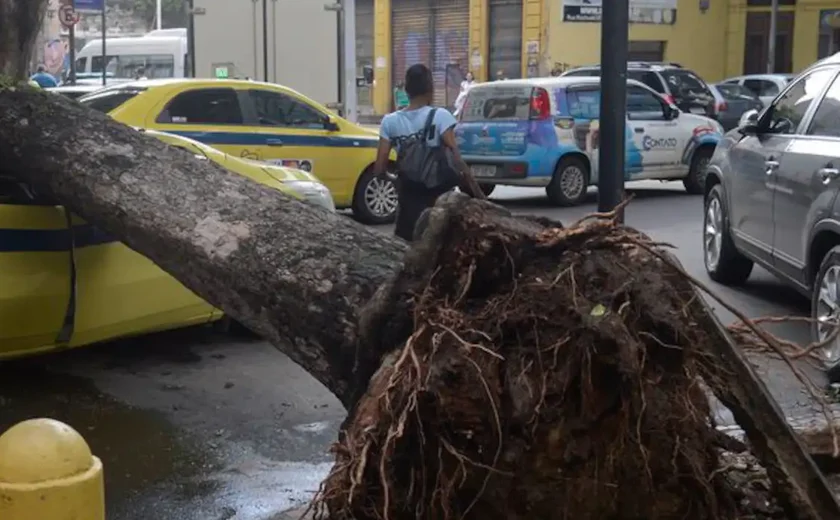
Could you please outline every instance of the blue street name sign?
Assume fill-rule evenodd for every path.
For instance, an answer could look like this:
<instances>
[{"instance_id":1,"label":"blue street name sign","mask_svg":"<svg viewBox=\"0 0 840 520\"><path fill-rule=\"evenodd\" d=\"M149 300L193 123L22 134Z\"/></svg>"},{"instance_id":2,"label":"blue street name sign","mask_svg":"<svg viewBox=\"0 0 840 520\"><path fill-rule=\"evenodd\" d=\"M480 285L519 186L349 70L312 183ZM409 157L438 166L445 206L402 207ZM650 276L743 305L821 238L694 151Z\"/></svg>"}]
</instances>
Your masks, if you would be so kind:
<instances>
[{"instance_id":1,"label":"blue street name sign","mask_svg":"<svg viewBox=\"0 0 840 520\"><path fill-rule=\"evenodd\" d=\"M75 10L79 12L92 11L100 12L103 10L103 6L104 0L74 0L74 4Z\"/></svg>"}]
</instances>

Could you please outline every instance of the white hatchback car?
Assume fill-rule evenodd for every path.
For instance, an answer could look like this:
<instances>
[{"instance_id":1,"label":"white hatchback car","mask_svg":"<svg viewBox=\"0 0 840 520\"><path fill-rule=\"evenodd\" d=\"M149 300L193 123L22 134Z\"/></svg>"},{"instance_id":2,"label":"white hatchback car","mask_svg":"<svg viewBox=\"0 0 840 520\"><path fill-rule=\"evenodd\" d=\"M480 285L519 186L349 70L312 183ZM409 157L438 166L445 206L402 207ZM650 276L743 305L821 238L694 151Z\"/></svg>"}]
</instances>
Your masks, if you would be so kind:
<instances>
[{"instance_id":1,"label":"white hatchback car","mask_svg":"<svg viewBox=\"0 0 840 520\"><path fill-rule=\"evenodd\" d=\"M735 84L743 86L757 95L766 108L773 100L787 85L796 76L792 74L754 74L735 77L724 80L720 83L727 84Z\"/></svg>"}]
</instances>

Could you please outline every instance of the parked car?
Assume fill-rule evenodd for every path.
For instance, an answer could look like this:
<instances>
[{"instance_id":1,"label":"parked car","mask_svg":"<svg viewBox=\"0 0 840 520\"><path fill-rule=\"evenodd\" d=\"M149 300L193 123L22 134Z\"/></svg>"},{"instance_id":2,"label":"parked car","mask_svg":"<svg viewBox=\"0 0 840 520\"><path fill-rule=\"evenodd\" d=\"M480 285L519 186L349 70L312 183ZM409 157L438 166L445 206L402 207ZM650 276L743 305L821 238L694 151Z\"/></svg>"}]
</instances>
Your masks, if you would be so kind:
<instances>
[{"instance_id":1,"label":"parked car","mask_svg":"<svg viewBox=\"0 0 840 520\"><path fill-rule=\"evenodd\" d=\"M811 299L813 340L826 340L835 328L840 312L840 112L840 53L814 65L791 81L762 113L752 110L743 115L741 128L727 134L717 147L706 176L703 248L706 270L713 280L728 285L744 284L756 262ZM840 340L834 339L822 351L827 371L833 381L840 381Z\"/></svg>"},{"instance_id":2,"label":"parked car","mask_svg":"<svg viewBox=\"0 0 840 520\"><path fill-rule=\"evenodd\" d=\"M81 346L122 337L213 322L223 318L222 312L201 299L151 261L105 233L76 217L67 215L62 207L42 198L31 187L12 178L0 175L0 288L0 359L4 359ZM147 130L149 135L194 154L197 160L210 160L231 171L294 197L307 200L328 210L332 208L329 192L314 176L302 171L243 160L184 137Z\"/></svg>"},{"instance_id":3,"label":"parked car","mask_svg":"<svg viewBox=\"0 0 840 520\"><path fill-rule=\"evenodd\" d=\"M102 86L88 85L61 85L53 88L45 89L51 92L64 95L65 96L72 99L77 99L83 96L97 91L103 88Z\"/></svg>"},{"instance_id":4,"label":"parked car","mask_svg":"<svg viewBox=\"0 0 840 520\"><path fill-rule=\"evenodd\" d=\"M661 95L670 103L675 105L683 112L707 116L713 118L718 116L714 97L707 83L696 74L676 63L652 62L628 62L628 78L639 81ZM600 76L600 65L595 65L571 69L563 73L561 77Z\"/></svg>"},{"instance_id":5,"label":"parked car","mask_svg":"<svg viewBox=\"0 0 840 520\"><path fill-rule=\"evenodd\" d=\"M735 84L718 84L716 85L710 85L712 92L716 99L718 108L718 120L727 132L728 131L738 126L742 115L750 110L762 110L764 106L760 99L751 91L745 87Z\"/></svg>"},{"instance_id":6,"label":"parked car","mask_svg":"<svg viewBox=\"0 0 840 520\"><path fill-rule=\"evenodd\" d=\"M731 84L742 85L759 97L765 107L769 105L773 100L786 86L796 75L791 74L755 74L730 78L720 82L723 84Z\"/></svg>"},{"instance_id":7,"label":"parked car","mask_svg":"<svg viewBox=\"0 0 840 520\"><path fill-rule=\"evenodd\" d=\"M496 185L531 186L545 187L550 202L564 206L580 204L586 196L587 187L597 183L599 150L600 78L576 76L499 81L474 85L469 91L455 131L461 152L486 194L490 194ZM723 131L719 123L704 116L683 113L641 82L628 79L625 175L626 180L681 180L690 193L702 193L706 166Z\"/></svg>"},{"instance_id":8,"label":"parked car","mask_svg":"<svg viewBox=\"0 0 840 520\"><path fill-rule=\"evenodd\" d=\"M371 224L381 224L393 221L397 208L396 188L389 177L374 175L373 170L379 139L378 132L353 123L338 116L322 105L293 90L280 85L246 80L212 79L159 79L138 81L115 85L79 99L81 103L109 114L115 119L128 125L173 133L197 140L234 156L302 169L311 172L328 187L338 208L351 208L360 221Z\"/></svg>"}]
</instances>

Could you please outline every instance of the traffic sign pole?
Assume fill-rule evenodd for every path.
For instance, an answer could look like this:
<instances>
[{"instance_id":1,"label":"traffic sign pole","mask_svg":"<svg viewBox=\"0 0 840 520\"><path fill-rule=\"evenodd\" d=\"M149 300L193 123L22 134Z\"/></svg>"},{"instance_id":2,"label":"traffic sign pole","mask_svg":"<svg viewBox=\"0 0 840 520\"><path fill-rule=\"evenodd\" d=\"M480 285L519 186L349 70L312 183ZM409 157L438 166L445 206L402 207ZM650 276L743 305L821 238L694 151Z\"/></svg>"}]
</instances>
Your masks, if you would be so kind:
<instances>
[{"instance_id":1,"label":"traffic sign pole","mask_svg":"<svg viewBox=\"0 0 840 520\"><path fill-rule=\"evenodd\" d=\"M107 63L106 40L107 40L106 33L107 29L106 14L106 8L104 0L102 4L101 17L102 47L102 82L103 88L106 84L107 72Z\"/></svg>"},{"instance_id":2,"label":"traffic sign pole","mask_svg":"<svg viewBox=\"0 0 840 520\"><path fill-rule=\"evenodd\" d=\"M68 81L70 85L76 85L76 60L75 37L75 23L69 27L69 32L68 36L69 40L68 47L69 45L70 67Z\"/></svg>"},{"instance_id":3,"label":"traffic sign pole","mask_svg":"<svg viewBox=\"0 0 840 520\"><path fill-rule=\"evenodd\" d=\"M625 151L626 145L626 104L629 8L628 0L610 0L602 2L601 42L601 95L598 193L598 212L608 212L614 210L622 201L624 194ZM623 222L623 213L617 217Z\"/></svg>"}]
</instances>

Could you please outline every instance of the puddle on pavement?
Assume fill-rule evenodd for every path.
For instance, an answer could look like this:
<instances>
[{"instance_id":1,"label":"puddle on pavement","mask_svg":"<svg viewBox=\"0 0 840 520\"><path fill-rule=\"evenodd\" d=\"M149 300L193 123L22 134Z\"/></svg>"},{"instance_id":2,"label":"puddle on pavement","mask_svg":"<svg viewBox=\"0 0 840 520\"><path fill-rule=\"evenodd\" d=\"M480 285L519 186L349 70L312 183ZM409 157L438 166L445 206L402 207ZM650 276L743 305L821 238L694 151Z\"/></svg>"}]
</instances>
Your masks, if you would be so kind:
<instances>
[{"instance_id":1,"label":"puddle on pavement","mask_svg":"<svg viewBox=\"0 0 840 520\"><path fill-rule=\"evenodd\" d=\"M0 364L0 432L21 421L38 417L49 417L65 422L81 433L89 443L93 452L103 461L109 507L177 475L179 479L217 470L216 463L208 458L208 454L182 441L178 432L158 413L131 407L99 392L91 382L83 378L54 372L47 369L39 359L34 359ZM213 490L194 486L193 493L209 493Z\"/></svg>"}]
</instances>

